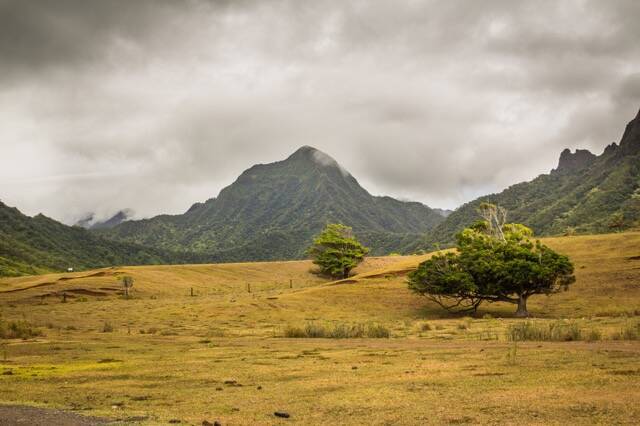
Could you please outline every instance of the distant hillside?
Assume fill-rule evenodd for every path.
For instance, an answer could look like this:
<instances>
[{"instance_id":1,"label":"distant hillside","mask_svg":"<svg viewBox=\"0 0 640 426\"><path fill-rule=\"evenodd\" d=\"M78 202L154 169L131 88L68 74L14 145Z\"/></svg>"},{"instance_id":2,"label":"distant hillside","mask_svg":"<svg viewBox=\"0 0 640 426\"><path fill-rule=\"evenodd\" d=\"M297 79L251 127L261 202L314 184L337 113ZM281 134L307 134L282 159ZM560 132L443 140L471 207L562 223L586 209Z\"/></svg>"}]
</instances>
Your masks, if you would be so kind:
<instances>
[{"instance_id":1,"label":"distant hillside","mask_svg":"<svg viewBox=\"0 0 640 426\"><path fill-rule=\"evenodd\" d=\"M9 207L0 202L0 276L11 276L65 270L69 267L80 270L81 269L119 265L201 262L208 260L200 255L168 253L158 249L146 248L133 244L108 241L79 227L70 227L42 215L31 217L22 214L18 209Z\"/></svg>"},{"instance_id":2,"label":"distant hillside","mask_svg":"<svg viewBox=\"0 0 640 426\"><path fill-rule=\"evenodd\" d=\"M443 215L420 203L399 201L393 198L373 196L360 186L356 179L329 156L311 147L302 147L285 160L269 164L256 165L247 170L231 185L221 191L218 197L192 206L185 214L172 216L165 215L146 220L125 222L111 229L99 231L106 238L173 250L185 250L211 254L219 261L292 259L302 257L314 234L318 233L327 223L340 222L353 227L358 237L372 249L372 254L381 254L401 250L444 220Z\"/></svg>"},{"instance_id":3,"label":"distant hillside","mask_svg":"<svg viewBox=\"0 0 640 426\"><path fill-rule=\"evenodd\" d=\"M431 248L434 243L450 243L455 234L478 219L477 210L480 203L488 202L500 205L509 210L508 221L524 223L541 235L556 235L578 233L601 233L630 228L638 225L640 221L640 113L627 125L620 143L609 145L601 155L597 156L586 150L577 150L574 154L567 150L561 153L558 167L549 174L544 174L531 181L514 185L502 192L481 197L460 207L435 228L429 237L417 243L416 247Z\"/></svg>"}]
</instances>

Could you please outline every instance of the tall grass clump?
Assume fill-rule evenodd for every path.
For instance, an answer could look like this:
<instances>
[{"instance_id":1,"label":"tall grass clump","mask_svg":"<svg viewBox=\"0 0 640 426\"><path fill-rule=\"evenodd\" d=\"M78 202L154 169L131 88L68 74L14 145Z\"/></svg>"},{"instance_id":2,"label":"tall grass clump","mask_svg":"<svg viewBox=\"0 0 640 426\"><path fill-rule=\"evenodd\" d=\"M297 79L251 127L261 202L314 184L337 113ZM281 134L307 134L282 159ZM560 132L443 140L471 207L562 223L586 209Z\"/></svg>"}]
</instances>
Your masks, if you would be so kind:
<instances>
[{"instance_id":1,"label":"tall grass clump","mask_svg":"<svg viewBox=\"0 0 640 426\"><path fill-rule=\"evenodd\" d=\"M344 323L340 323L329 326L312 322L308 322L304 327L296 326L288 326L283 330L284 337L291 338L330 338L335 339L358 338L390 338L390 331L385 327L378 324L361 324L357 323L353 324Z\"/></svg>"},{"instance_id":2,"label":"tall grass clump","mask_svg":"<svg viewBox=\"0 0 640 426\"><path fill-rule=\"evenodd\" d=\"M6 321L0 318L0 338L5 339L26 339L34 337L41 336L42 332L31 324L26 321Z\"/></svg>"},{"instance_id":3,"label":"tall grass clump","mask_svg":"<svg viewBox=\"0 0 640 426\"><path fill-rule=\"evenodd\" d=\"M103 323L102 332L105 333L109 333L114 331L114 327L112 323L108 321L106 321Z\"/></svg>"},{"instance_id":4,"label":"tall grass clump","mask_svg":"<svg viewBox=\"0 0 640 426\"><path fill-rule=\"evenodd\" d=\"M615 332L611 336L613 340L640 340L640 322L633 324L627 324L624 328L619 331Z\"/></svg>"},{"instance_id":5,"label":"tall grass clump","mask_svg":"<svg viewBox=\"0 0 640 426\"><path fill-rule=\"evenodd\" d=\"M550 323L542 323L531 321L527 321L509 325L507 332L507 339L511 341L574 341L585 340L583 334L577 323L573 322L557 321Z\"/></svg>"},{"instance_id":6,"label":"tall grass clump","mask_svg":"<svg viewBox=\"0 0 640 426\"><path fill-rule=\"evenodd\" d=\"M289 338L303 338L307 337L303 328L295 326L286 326L283 331L284 337Z\"/></svg>"},{"instance_id":7,"label":"tall grass clump","mask_svg":"<svg viewBox=\"0 0 640 426\"><path fill-rule=\"evenodd\" d=\"M389 329L381 325L377 324L370 324L366 329L366 337L371 338L390 338L391 334Z\"/></svg>"}]
</instances>

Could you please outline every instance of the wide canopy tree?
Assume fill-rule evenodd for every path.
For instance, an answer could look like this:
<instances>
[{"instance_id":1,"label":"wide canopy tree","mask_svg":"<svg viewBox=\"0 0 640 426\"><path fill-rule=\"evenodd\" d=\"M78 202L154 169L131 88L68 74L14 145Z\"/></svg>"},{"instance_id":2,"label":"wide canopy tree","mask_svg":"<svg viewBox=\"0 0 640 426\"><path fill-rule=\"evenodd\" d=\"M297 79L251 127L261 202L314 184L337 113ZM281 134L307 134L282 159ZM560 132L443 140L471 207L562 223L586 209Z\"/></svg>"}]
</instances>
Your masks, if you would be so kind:
<instances>
[{"instance_id":1,"label":"wide canopy tree","mask_svg":"<svg viewBox=\"0 0 640 426\"><path fill-rule=\"evenodd\" d=\"M528 316L527 299L534 294L544 294L548 295L567 289L569 285L575 281L573 266L568 257L557 253L539 241L532 241L533 231L521 224L505 224L506 211L489 204L483 204L480 212L484 219L457 234L457 251L436 254L418 266L416 271L409 274L408 284L410 289L417 293L424 295L444 308L453 311L475 311L482 302L504 302L517 304L516 316L523 317Z\"/></svg>"},{"instance_id":2,"label":"wide canopy tree","mask_svg":"<svg viewBox=\"0 0 640 426\"><path fill-rule=\"evenodd\" d=\"M363 260L369 249L363 246L353 235L352 228L341 224L329 224L319 235L314 238L313 244L308 250L308 254L312 257L314 263L319 266L322 273L335 278L347 278L351 270L357 266Z\"/></svg>"}]
</instances>

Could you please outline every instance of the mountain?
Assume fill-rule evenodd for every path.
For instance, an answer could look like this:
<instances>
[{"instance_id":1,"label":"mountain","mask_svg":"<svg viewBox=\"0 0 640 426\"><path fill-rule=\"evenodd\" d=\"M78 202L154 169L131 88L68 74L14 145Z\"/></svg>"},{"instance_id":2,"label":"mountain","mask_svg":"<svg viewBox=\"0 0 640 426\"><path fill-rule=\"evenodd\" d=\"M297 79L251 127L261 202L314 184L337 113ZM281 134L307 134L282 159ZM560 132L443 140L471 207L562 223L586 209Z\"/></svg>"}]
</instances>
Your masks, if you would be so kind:
<instances>
[{"instance_id":1,"label":"mountain","mask_svg":"<svg viewBox=\"0 0 640 426\"><path fill-rule=\"evenodd\" d=\"M112 228L131 218L133 215L133 211L130 209L125 209L119 211L114 215L108 219L103 221L96 221L93 213L88 214L75 223L74 226L78 226L87 229L107 229Z\"/></svg>"},{"instance_id":2,"label":"mountain","mask_svg":"<svg viewBox=\"0 0 640 426\"><path fill-rule=\"evenodd\" d=\"M66 270L69 266L77 270L115 265L181 263L204 262L208 260L205 256L185 253L172 253L157 249L143 247L129 243L123 243L106 240L80 227L70 227L40 214L34 217L25 216L18 209L10 207L0 201L0 276L12 276Z\"/></svg>"},{"instance_id":3,"label":"mountain","mask_svg":"<svg viewBox=\"0 0 640 426\"><path fill-rule=\"evenodd\" d=\"M301 258L312 239L327 223L339 222L353 227L357 236L377 254L401 250L444 220L443 216L421 203L399 201L393 198L373 196L360 186L357 180L328 155L312 147L304 146L284 160L269 164L256 165L243 172L234 183L222 190L218 196L203 203L196 203L183 215L164 215L145 220L127 221L111 229L96 231L107 238L165 249L190 251L212 254L217 261L237 261Z\"/></svg>"},{"instance_id":4,"label":"mountain","mask_svg":"<svg viewBox=\"0 0 640 426\"><path fill-rule=\"evenodd\" d=\"M640 110L637 116L628 123L619 144L611 143L598 157L586 150L578 150L574 153L567 149L562 152L557 168L530 181L513 185L502 192L481 197L460 207L432 231L429 237L420 242L421 248L428 249L435 243L451 243L455 234L478 219L477 210L480 203L489 202L508 208L508 221L522 223L532 228L538 235L609 232L638 226L640 221Z\"/></svg>"}]
</instances>

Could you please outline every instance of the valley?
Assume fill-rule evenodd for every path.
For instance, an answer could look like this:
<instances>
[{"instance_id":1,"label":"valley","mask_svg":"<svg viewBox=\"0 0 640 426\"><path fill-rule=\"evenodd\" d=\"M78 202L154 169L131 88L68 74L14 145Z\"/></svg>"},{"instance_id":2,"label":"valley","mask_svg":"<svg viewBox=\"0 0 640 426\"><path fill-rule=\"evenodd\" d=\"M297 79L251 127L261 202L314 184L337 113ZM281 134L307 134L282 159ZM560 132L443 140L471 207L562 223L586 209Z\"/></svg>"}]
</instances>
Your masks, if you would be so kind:
<instances>
[{"instance_id":1,"label":"valley","mask_svg":"<svg viewBox=\"0 0 640 426\"><path fill-rule=\"evenodd\" d=\"M513 305L483 305L474 318L449 314L406 289L406 273L430 255L369 257L348 280L330 282L310 273L314 266L308 261L197 265L117 267L83 272L0 279L0 302L3 320L27 320L44 332L42 336L6 342L2 348L0 399L5 403L61 408L83 414L142 424L164 424L173 420L191 424L219 421L223 424L300 424L471 423L604 423L633 424L640 414L636 407L640 341L617 337L616 332L640 325L640 231L590 236L547 238L543 243L570 256L576 267L577 282L567 291L550 297L536 296L529 301L534 323L547 324L563 321L576 325L586 335L596 329L600 337L575 341L526 341L515 344L507 339L509 327L523 320L512 319ZM376 324L389 330L390 338L302 339L284 337L288 327L305 325ZM135 278L131 299L124 299L116 277L125 273ZM291 414L289 420L273 416L276 410Z\"/></svg>"}]
</instances>

